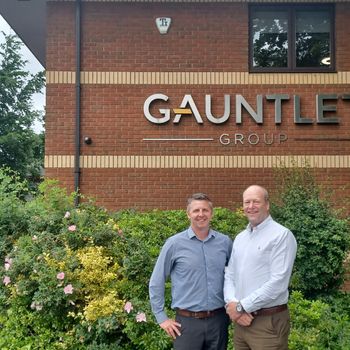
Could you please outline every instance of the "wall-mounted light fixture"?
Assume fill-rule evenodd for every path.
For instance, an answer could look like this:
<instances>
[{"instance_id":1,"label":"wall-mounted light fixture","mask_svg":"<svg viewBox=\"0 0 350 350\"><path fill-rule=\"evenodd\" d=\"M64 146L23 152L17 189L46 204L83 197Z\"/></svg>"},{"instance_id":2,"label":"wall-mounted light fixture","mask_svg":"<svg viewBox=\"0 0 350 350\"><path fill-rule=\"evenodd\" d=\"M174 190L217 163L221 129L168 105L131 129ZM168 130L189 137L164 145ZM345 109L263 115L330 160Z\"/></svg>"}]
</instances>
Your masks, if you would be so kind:
<instances>
[{"instance_id":1,"label":"wall-mounted light fixture","mask_svg":"<svg viewBox=\"0 0 350 350\"><path fill-rule=\"evenodd\" d=\"M87 146L88 145L92 144L92 140L91 137L86 136L85 138L84 136L84 142Z\"/></svg>"},{"instance_id":2,"label":"wall-mounted light fixture","mask_svg":"<svg viewBox=\"0 0 350 350\"><path fill-rule=\"evenodd\" d=\"M156 19L156 25L161 35L162 34L166 34L168 31L170 27L171 22L171 18L167 17L159 17L157 18Z\"/></svg>"}]
</instances>

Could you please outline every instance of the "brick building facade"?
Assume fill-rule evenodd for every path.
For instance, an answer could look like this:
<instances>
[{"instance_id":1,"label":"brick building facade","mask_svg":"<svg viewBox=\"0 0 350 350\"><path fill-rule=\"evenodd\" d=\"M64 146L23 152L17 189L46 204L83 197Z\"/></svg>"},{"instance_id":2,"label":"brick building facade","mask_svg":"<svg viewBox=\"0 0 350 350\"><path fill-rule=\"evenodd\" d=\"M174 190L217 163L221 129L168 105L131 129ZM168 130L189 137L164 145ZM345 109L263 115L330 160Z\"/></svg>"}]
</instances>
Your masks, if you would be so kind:
<instances>
[{"instance_id":1,"label":"brick building facade","mask_svg":"<svg viewBox=\"0 0 350 350\"><path fill-rule=\"evenodd\" d=\"M310 165L319 182L349 197L350 167L350 51L349 1L308 3L279 1L274 4L262 1L256 6L250 1L106 1L56 1L46 3L46 55L47 85L45 172L47 177L59 179L71 192L77 185L84 195L95 197L98 203L110 209L130 208L147 209L158 207L164 209L183 208L186 197L193 192L202 191L210 195L217 206L233 208L240 201L243 189L254 182L273 190L276 185L274 173L275 166ZM299 68L289 62L294 59L288 56L288 66L279 69L254 66L252 43L258 36L254 22L254 9L261 9L284 11L300 11L307 16L314 10L329 14L329 58L325 65ZM170 22L167 33L162 35L156 25L156 18L164 25ZM298 42L298 38L289 33L291 27L288 21L288 40ZM291 23L298 17L288 17ZM80 163L75 162L79 154Z\"/></svg>"}]
</instances>

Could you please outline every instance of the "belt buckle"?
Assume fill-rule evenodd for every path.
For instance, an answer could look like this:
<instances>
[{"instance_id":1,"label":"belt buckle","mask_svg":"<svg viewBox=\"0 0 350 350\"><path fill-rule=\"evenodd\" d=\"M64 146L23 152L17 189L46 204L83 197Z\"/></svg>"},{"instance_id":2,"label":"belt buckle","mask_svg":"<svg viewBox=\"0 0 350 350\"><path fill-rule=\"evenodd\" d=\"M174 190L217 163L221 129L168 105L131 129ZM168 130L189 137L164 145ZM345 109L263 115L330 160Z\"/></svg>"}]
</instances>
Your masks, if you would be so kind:
<instances>
[{"instance_id":1,"label":"belt buckle","mask_svg":"<svg viewBox=\"0 0 350 350\"><path fill-rule=\"evenodd\" d=\"M193 317L197 319L201 318L200 317L199 314L200 316L200 312L194 312L193 315L194 313Z\"/></svg>"}]
</instances>

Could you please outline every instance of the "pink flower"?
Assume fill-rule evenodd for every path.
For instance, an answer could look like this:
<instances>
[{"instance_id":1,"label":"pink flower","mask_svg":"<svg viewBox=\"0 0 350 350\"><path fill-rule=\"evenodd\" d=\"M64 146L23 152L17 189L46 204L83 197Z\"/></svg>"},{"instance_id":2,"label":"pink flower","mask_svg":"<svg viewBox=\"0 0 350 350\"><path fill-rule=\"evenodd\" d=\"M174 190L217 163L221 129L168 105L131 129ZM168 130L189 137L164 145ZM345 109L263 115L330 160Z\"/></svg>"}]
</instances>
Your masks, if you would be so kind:
<instances>
[{"instance_id":1,"label":"pink flower","mask_svg":"<svg viewBox=\"0 0 350 350\"><path fill-rule=\"evenodd\" d=\"M67 211L64 216L65 219L68 219L70 216L71 215L69 211Z\"/></svg>"},{"instance_id":2,"label":"pink flower","mask_svg":"<svg viewBox=\"0 0 350 350\"><path fill-rule=\"evenodd\" d=\"M64 292L66 295L71 294L72 294L74 289L72 285L73 284L68 284L68 285L64 287Z\"/></svg>"},{"instance_id":3,"label":"pink flower","mask_svg":"<svg viewBox=\"0 0 350 350\"><path fill-rule=\"evenodd\" d=\"M3 282L5 285L6 286L11 283L11 280L9 276L5 276L3 279Z\"/></svg>"},{"instance_id":4,"label":"pink flower","mask_svg":"<svg viewBox=\"0 0 350 350\"><path fill-rule=\"evenodd\" d=\"M36 309L34 310L41 311L43 307L43 305L41 304L36 302L32 302L31 307L31 309Z\"/></svg>"},{"instance_id":5,"label":"pink flower","mask_svg":"<svg viewBox=\"0 0 350 350\"><path fill-rule=\"evenodd\" d=\"M146 317L145 313L141 312L143 313L138 312L136 316L136 321L139 322L146 322Z\"/></svg>"},{"instance_id":6,"label":"pink flower","mask_svg":"<svg viewBox=\"0 0 350 350\"><path fill-rule=\"evenodd\" d=\"M66 277L65 276L64 272L59 272L61 273L58 273L56 277L58 278L56 279L62 280Z\"/></svg>"},{"instance_id":7,"label":"pink flower","mask_svg":"<svg viewBox=\"0 0 350 350\"><path fill-rule=\"evenodd\" d=\"M76 231L76 225L70 225L68 228L68 230L74 232L72 231Z\"/></svg>"},{"instance_id":8,"label":"pink flower","mask_svg":"<svg viewBox=\"0 0 350 350\"><path fill-rule=\"evenodd\" d=\"M8 271L10 268L12 264L12 260L13 261L11 258L7 258L6 256L5 261L5 262L4 266L6 271Z\"/></svg>"},{"instance_id":9,"label":"pink flower","mask_svg":"<svg viewBox=\"0 0 350 350\"><path fill-rule=\"evenodd\" d=\"M124 310L128 313L132 312L130 311L133 310L133 306L132 306L131 302L128 301L128 303L127 301L124 307Z\"/></svg>"}]
</instances>

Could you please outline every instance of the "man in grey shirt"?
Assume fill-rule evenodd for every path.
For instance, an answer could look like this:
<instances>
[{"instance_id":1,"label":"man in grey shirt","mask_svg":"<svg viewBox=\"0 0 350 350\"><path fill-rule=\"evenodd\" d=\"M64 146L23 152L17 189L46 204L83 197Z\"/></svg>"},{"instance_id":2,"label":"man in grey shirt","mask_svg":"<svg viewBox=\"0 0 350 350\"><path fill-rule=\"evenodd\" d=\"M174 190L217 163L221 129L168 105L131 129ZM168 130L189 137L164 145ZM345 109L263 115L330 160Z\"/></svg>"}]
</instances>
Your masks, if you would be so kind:
<instances>
[{"instance_id":1,"label":"man in grey shirt","mask_svg":"<svg viewBox=\"0 0 350 350\"><path fill-rule=\"evenodd\" d=\"M153 271L149 285L150 299L153 312L161 328L174 339L174 350L223 350L227 349L228 328L229 320L225 312L223 293L224 271L230 257L232 246L232 240L227 236L210 229L210 224L213 214L213 205L208 196L202 193L193 194L188 200L187 213L191 225L188 229L169 238L163 246ZM165 283L169 276L171 280L172 308L176 310L176 319L169 319L164 309L164 299Z\"/></svg>"}]
</instances>

